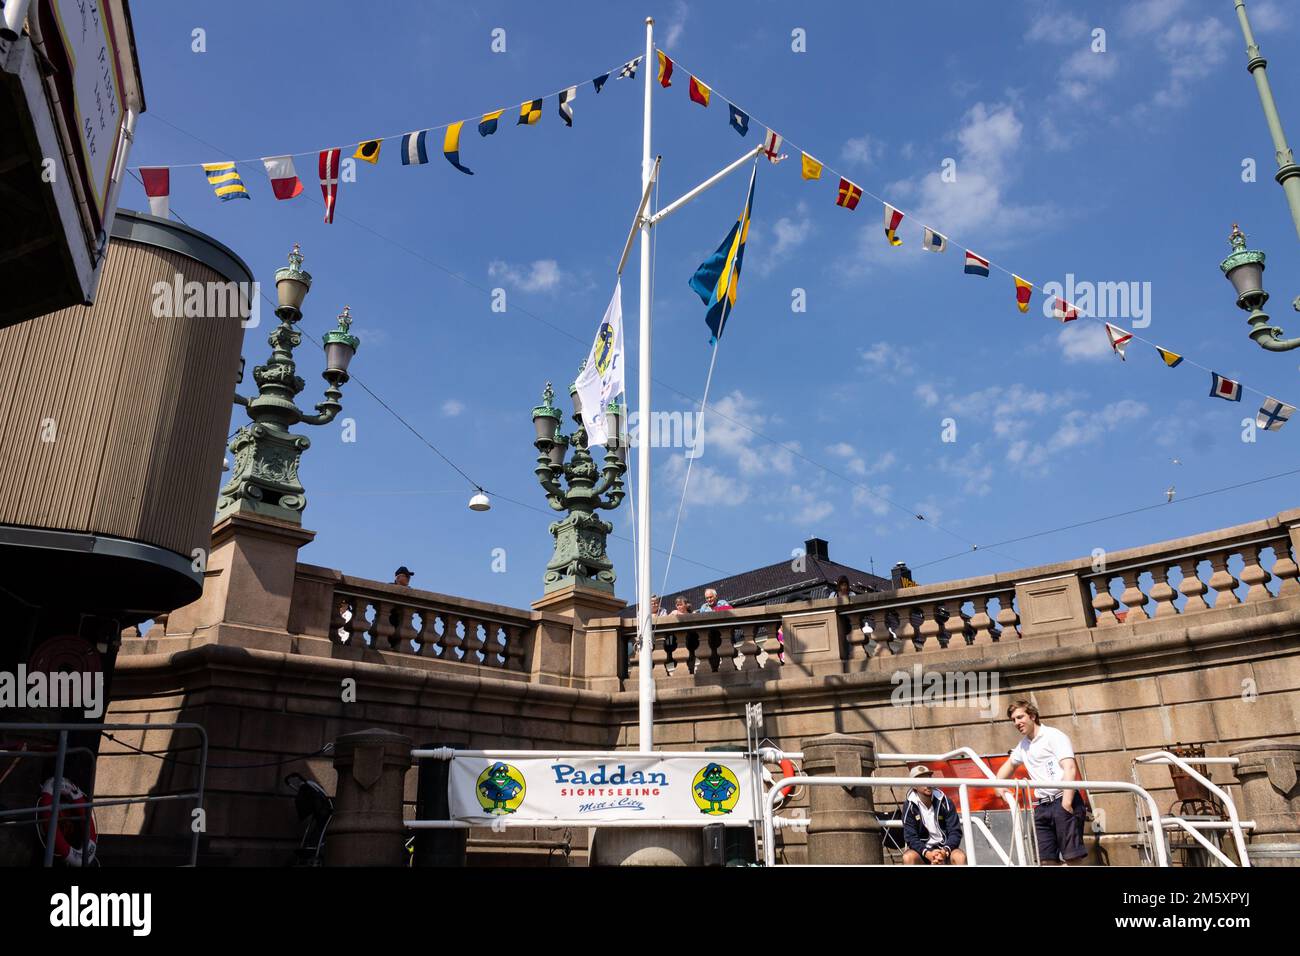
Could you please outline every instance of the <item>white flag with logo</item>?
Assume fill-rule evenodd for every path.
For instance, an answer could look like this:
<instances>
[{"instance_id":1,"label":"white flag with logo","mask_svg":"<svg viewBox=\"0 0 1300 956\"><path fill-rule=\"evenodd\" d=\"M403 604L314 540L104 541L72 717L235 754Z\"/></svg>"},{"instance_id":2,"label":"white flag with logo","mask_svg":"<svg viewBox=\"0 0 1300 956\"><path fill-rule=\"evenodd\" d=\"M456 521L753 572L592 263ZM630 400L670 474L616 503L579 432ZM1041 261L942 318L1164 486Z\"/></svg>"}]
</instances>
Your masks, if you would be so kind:
<instances>
[{"instance_id":1,"label":"white flag with logo","mask_svg":"<svg viewBox=\"0 0 1300 956\"><path fill-rule=\"evenodd\" d=\"M606 428L605 406L610 400L624 391L624 343L620 278L602 320L584 367L577 378L576 385L582 408L582 419L587 432L588 444L606 446L609 438Z\"/></svg>"}]
</instances>

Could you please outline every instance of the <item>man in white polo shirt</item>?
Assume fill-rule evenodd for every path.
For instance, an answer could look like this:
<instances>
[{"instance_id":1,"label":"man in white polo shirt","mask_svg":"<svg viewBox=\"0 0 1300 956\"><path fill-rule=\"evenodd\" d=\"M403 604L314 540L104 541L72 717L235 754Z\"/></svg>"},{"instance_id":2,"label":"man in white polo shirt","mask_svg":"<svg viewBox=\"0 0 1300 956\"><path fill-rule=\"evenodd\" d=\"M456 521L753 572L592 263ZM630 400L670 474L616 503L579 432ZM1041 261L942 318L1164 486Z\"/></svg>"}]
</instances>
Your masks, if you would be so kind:
<instances>
[{"instance_id":1,"label":"man in white polo shirt","mask_svg":"<svg viewBox=\"0 0 1300 956\"><path fill-rule=\"evenodd\" d=\"M998 779L1010 779L1018 766L1025 765L1031 780L1072 781L1080 779L1073 747L1068 737L1061 731L1040 724L1037 707L1025 698L1012 701L1006 713L1023 737L998 772ZM1081 863L1088 855L1083 839L1083 829L1086 812L1079 790L1040 788L1036 789L1034 816L1040 863L1044 865Z\"/></svg>"}]
</instances>

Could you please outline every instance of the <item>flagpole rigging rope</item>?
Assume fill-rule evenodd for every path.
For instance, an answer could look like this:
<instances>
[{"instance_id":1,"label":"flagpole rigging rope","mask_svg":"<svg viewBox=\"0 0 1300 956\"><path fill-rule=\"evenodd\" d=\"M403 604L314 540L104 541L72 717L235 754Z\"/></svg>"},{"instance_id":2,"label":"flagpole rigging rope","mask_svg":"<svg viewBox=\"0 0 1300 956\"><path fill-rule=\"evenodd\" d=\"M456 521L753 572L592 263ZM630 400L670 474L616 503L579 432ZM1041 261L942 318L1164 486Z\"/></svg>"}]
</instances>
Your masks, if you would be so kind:
<instances>
[{"instance_id":1,"label":"flagpole rigging rope","mask_svg":"<svg viewBox=\"0 0 1300 956\"><path fill-rule=\"evenodd\" d=\"M405 130L397 133L370 137L331 148L351 149L367 142L398 139L410 133L433 132L444 130L458 123L478 122L485 116L497 110L490 110L437 126ZM186 163L182 164L157 164L150 166L125 167L132 170L159 168L179 169L203 167L205 163ZM571 83L541 97L533 97L520 103L525 103L535 99L548 99L576 86L581 86L591 82L590 78L579 83ZM266 156L246 159L224 160L238 165L261 165ZM321 148L306 151L274 155L295 158L319 155ZM596 74L610 76L632 60L626 60L604 74ZM511 106L501 107L503 115ZM642 56L638 55L632 59L640 60Z\"/></svg>"},{"instance_id":2,"label":"flagpole rigging rope","mask_svg":"<svg viewBox=\"0 0 1300 956\"><path fill-rule=\"evenodd\" d=\"M712 92L729 105L741 110L752 120L770 130L775 131L775 127L771 126L734 100L729 98L710 83L706 83ZM925 223L902 208L878 195L855 181L849 180L865 194L883 205L889 205L924 227ZM1045 295L1044 290L1036 284L989 258L981 256L991 266L1011 277L1019 279L1033 289ZM1177 352L1188 364L1205 372L1217 374L1214 370L1191 359L1185 353ZM1166 351L1177 351L1168 349L1138 335L1131 330L1125 329L1132 336L1133 340ZM1268 399L1275 397L1242 382L1233 380L1244 390ZM1106 324L1105 319L1080 310L1075 307L1079 317ZM956 246L969 251L972 247L963 244L950 235L934 229ZM780 133L784 144L802 153L806 152L796 143ZM823 168L840 177L847 180L847 176L827 163L822 163ZM703 80L684 63L674 57L673 62L683 68L690 75Z\"/></svg>"},{"instance_id":3,"label":"flagpole rigging rope","mask_svg":"<svg viewBox=\"0 0 1300 956\"><path fill-rule=\"evenodd\" d=\"M729 290L724 290L724 310L714 341L707 375L694 432L694 438L696 445L700 443L703 431L703 419L720 344L720 340L731 311ZM687 494L694 460L698 456L692 447L691 454L687 455L687 465L673 531L667 557L661 592L666 594L671 564ZM749 199L748 193L738 218L739 228L746 229L745 214ZM756 155L752 169L756 174L758 159ZM659 204L656 195L656 209ZM730 276L728 286L733 280ZM735 269L734 262L730 267Z\"/></svg>"}]
</instances>

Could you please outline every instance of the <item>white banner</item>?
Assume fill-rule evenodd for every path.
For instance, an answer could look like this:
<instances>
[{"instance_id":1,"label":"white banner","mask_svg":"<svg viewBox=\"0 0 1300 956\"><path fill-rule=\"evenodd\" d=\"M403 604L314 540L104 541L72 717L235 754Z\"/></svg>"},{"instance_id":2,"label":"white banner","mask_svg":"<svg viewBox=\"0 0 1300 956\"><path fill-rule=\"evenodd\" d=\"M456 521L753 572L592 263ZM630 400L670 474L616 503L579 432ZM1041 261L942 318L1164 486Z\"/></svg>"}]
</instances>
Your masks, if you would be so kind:
<instances>
[{"instance_id":1,"label":"white banner","mask_svg":"<svg viewBox=\"0 0 1300 956\"><path fill-rule=\"evenodd\" d=\"M610 438L606 425L606 404L625 390L624 375L624 343L620 279L603 317L585 365L575 382L581 402L583 422L587 432L589 446L605 446Z\"/></svg>"},{"instance_id":2,"label":"white banner","mask_svg":"<svg viewBox=\"0 0 1300 956\"><path fill-rule=\"evenodd\" d=\"M748 757L734 753L701 753L697 755L664 757L621 754L583 756L500 758L457 755L451 762L449 781L451 817L455 819L484 822L507 816L513 820L560 821L645 821L649 825L662 821L713 823L751 823L753 816L753 791Z\"/></svg>"}]
</instances>

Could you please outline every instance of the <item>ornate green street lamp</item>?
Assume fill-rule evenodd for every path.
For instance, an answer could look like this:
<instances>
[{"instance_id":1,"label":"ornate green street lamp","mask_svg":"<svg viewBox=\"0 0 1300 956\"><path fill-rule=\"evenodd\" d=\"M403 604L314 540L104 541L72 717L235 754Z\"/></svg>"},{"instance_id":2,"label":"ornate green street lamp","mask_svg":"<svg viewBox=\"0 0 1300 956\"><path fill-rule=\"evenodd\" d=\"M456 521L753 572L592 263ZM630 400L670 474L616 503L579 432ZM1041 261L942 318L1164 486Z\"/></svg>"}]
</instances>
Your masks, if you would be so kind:
<instances>
[{"instance_id":1,"label":"ornate green street lamp","mask_svg":"<svg viewBox=\"0 0 1300 956\"><path fill-rule=\"evenodd\" d=\"M588 450L588 436L581 420L581 403L575 388L571 388L577 430L570 437L561 433L562 411L554 405L554 393L550 382L546 383L542 404L532 409L538 455L535 473L552 510L569 512L568 516L551 524L548 529L555 539L555 549L544 576L545 594L575 584L613 594L616 575L606 552L606 541L614 526L598 517L594 511L616 509L625 496L622 479L626 469L626 439L621 430L624 410L615 402L606 407L609 437L603 467L599 469ZM559 485L562 478L568 483L567 491ZM572 459L566 463L567 451L573 449Z\"/></svg>"},{"instance_id":2,"label":"ornate green street lamp","mask_svg":"<svg viewBox=\"0 0 1300 956\"><path fill-rule=\"evenodd\" d=\"M1244 234L1235 223L1229 239L1233 252L1221 262L1220 267L1237 292L1237 306L1249 314L1250 338L1263 348L1270 351L1287 351L1300 347L1300 338L1283 339L1283 329L1268 325L1270 317L1261 309L1270 297L1262 286L1265 257L1264 251L1247 249ZM1276 180L1283 188L1297 232L1300 235L1300 166L1295 163L1292 151L1288 145L1266 73L1267 63L1256 42L1246 13L1244 0L1235 0L1234 4L1246 44L1247 68L1255 80L1259 97L1274 146L1277 165ZM1300 296L1293 303L1293 307L1300 311Z\"/></svg>"},{"instance_id":3,"label":"ornate green street lamp","mask_svg":"<svg viewBox=\"0 0 1300 956\"><path fill-rule=\"evenodd\" d=\"M235 392L234 403L244 406L252 423L241 427L229 446L234 458L233 473L220 492L217 508L218 521L235 513L256 513L300 524L306 495L298 477L300 454L310 446L309 438L288 431L294 424L327 425L341 410L342 385L348 381L348 366L361 340L349 332L352 319L347 305L338 317L338 327L323 335L326 369L321 373L326 382L325 400L316 405L317 414L307 415L293 401L306 385L296 373L292 350L302 343L302 333L293 326L301 319L301 307L313 279L301 268L304 259L296 243L289 255L289 265L276 271L279 325L267 337L273 351L267 364L254 367L253 376L260 393L251 399Z\"/></svg>"}]
</instances>

